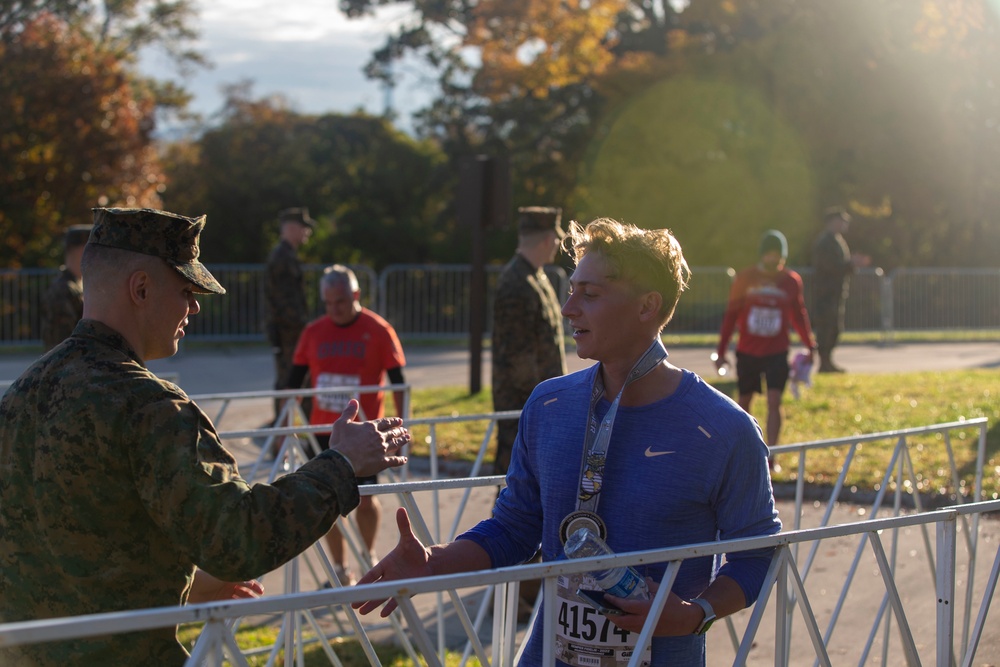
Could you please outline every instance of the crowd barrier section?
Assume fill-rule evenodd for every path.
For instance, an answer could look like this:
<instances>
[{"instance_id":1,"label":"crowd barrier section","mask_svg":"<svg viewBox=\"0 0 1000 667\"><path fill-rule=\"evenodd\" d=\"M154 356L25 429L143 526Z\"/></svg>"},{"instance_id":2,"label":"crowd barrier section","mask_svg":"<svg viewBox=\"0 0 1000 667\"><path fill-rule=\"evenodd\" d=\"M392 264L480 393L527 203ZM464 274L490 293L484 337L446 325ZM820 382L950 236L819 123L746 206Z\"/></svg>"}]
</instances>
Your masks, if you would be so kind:
<instances>
[{"instance_id":1,"label":"crowd barrier section","mask_svg":"<svg viewBox=\"0 0 1000 667\"><path fill-rule=\"evenodd\" d=\"M847 639L865 665L881 639L881 665L923 665L919 645L910 629L904 596L917 608L928 599L899 590L896 576L910 573L899 569L898 531L915 527L921 531L928 569L927 581L936 601L934 665L973 665L1000 571L999 547L984 587L975 584L980 517L1000 510L1000 501L981 501L987 422L984 418L778 447L772 452L787 461L794 454L798 460L794 520L775 536L619 554L612 557L615 566L669 562L663 585L653 601L652 620L663 609L670 583L684 559L766 547L776 548L760 597L753 609L725 619L726 634L714 633L709 656L719 650L720 636L729 635L734 666L745 663L767 613L773 615L774 665L800 664L805 649L817 665L833 665L830 648L838 639L835 632L864 553L870 550L885 590L877 610L854 610L853 614L873 613L867 640ZM318 641L332 664L341 664L328 639L348 637L359 641L372 665L380 664L367 634L381 629L390 632L416 663L418 656L429 665L443 664L444 611L455 615L466 637L465 659L474 654L482 664L513 665L527 639L516 635L517 588L522 580L543 579L545 595L554 598L557 576L608 566L609 558L551 562L456 575L342 588L319 542L311 549L334 588L301 593L301 573L313 570L312 561L301 556L284 567L284 593L259 599L0 625L0 645L30 643L198 622L205 622L187 665L248 664L234 639L242 618L281 615L281 628L276 645L264 648L272 665L283 648L285 665L300 663L304 645ZM361 488L362 495L394 495L410 514L414 531L426 545L454 539L459 521L443 532L436 498L430 525L415 496L499 486L503 478L470 476L466 478L401 481ZM864 521L829 525L833 505L839 501L850 466L861 446L879 441L892 443L876 495ZM809 591L809 575L823 541L854 537L859 543L824 629L813 605L819 594ZM831 488L819 527L800 528L809 453L832 447L847 447L840 475ZM936 510L924 509L920 492L932 471L915 471L909 449L927 445L928 440L944 444L950 465L944 481L931 484L950 484L958 505ZM363 622L349 606L352 601L395 597L401 609L387 621ZM493 596L493 624L488 647L481 636L483 606L472 618L459 591L484 589ZM298 438L312 428L297 425L267 430L274 436L284 436L290 467L306 459ZM408 420L410 427L465 420L486 421L489 434L499 418L511 418L511 413ZM434 617L422 617L410 597L422 593L438 595ZM363 543L350 520L341 526L355 556L364 559ZM956 454L951 435L978 433L975 450ZM546 632L544 664L554 664L553 632ZM223 439L252 437L258 430L221 432ZM544 609L544 627L555 628L555 605ZM324 629L313 610L330 610L330 624ZM971 490L959 467L976 466ZM649 621L638 639L642 646L650 640L654 620ZM965 588L964 602L956 604L956 583ZM432 460L436 455L434 428L429 439ZM487 434L481 445L478 464L489 441ZM804 561L799 556L800 546L810 547ZM268 480L281 472L273 467L267 473ZM427 630L437 627L437 642ZM915 513L907 514L903 505L911 505ZM638 664L639 650L630 664ZM537 601L532 616L540 613Z\"/></svg>"},{"instance_id":2,"label":"crowd barrier section","mask_svg":"<svg viewBox=\"0 0 1000 667\"><path fill-rule=\"evenodd\" d=\"M933 663L941 667L956 664L971 667L996 585L1000 554L995 561L988 585L977 613L973 636L955 652L954 639L955 609L952 605L958 518L1000 511L1000 501L987 501L905 516L868 520L852 524L789 531L775 536L615 555L613 564L639 566L660 561L669 563L660 592L654 597L651 615L639 638L640 648L648 644L656 617L663 609L669 585L684 559L765 547L776 548L761 594L739 639L732 665L744 665L766 612L773 607L777 631L774 665L803 664L801 650L787 651L782 619L793 611L788 601L795 598L817 665L833 665L793 553L793 546L849 536L867 538L878 563L879 574L898 628L899 654L892 654L880 664L923 665L907 620L907 611L894 584L892 567L881 535L914 526L934 526L939 557L935 566L936 628ZM444 665L435 650L425 622L414 609L410 597L423 593L449 593L454 605L461 606L456 591L484 585L499 586L542 577L546 595L554 595L556 577L609 565L608 560L599 557L353 587L270 596L256 600L204 604L0 625L0 645L14 645L171 626L180 623L205 622L187 665L222 665L224 658L234 665L249 665L235 638L236 620L253 616L302 614L307 610L339 607L348 608L351 602L392 597L398 600L414 648L428 665ZM499 637L489 655L480 642L475 653L482 664L513 665L517 655L509 650L510 643ZM286 666L301 658L302 643L291 644L287 632L282 638ZM556 650L552 632L545 632L543 664L553 664ZM546 627L556 627L555 608L550 604L543 618ZM373 665L381 664L372 650L368 657ZM327 655L335 665L340 664L331 648ZM639 665L639 650L629 665ZM312 631L322 637L318 623Z\"/></svg>"},{"instance_id":3,"label":"crowd barrier section","mask_svg":"<svg viewBox=\"0 0 1000 667\"><path fill-rule=\"evenodd\" d=\"M934 268L900 268L886 273L878 268L861 268L851 277L850 294L845 307L845 332L879 332L887 343L900 331L991 331L1000 328L1000 269ZM385 267L379 274L365 265L351 265L359 280L362 304L385 317L405 340L468 338L469 310L472 298L470 264L398 264ZM200 299L202 310L188 325L186 341L241 342L264 343L266 268L259 264L221 264L208 267L228 289L226 294ZM53 269L0 270L0 348L40 344L40 309L48 284L58 273ZM716 334L720 328L735 270L730 267L692 267L692 278L667 330L668 334ZM304 266L306 296L310 314L317 317L324 313L319 293L319 278L325 265ZM485 297L486 332L492 331L492 305L500 264L487 266ZM562 302L568 291L567 271L560 266L550 265L545 269ZM810 267L791 267L801 274L807 310L813 307L814 270Z\"/></svg>"}]
</instances>

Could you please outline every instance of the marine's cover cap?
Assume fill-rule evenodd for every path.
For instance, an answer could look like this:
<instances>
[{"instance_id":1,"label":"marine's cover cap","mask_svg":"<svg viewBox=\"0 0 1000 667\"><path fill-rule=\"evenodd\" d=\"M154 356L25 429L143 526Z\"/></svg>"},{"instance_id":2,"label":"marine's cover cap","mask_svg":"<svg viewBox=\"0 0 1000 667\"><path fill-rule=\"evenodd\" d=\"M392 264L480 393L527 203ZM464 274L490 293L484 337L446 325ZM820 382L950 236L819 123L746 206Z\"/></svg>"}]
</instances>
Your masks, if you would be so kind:
<instances>
[{"instance_id":1,"label":"marine's cover cap","mask_svg":"<svg viewBox=\"0 0 1000 667\"><path fill-rule=\"evenodd\" d=\"M315 221L310 217L308 208L301 207L283 209L279 214L279 223L290 222L295 222L301 225L311 228L315 228Z\"/></svg>"},{"instance_id":2,"label":"marine's cover cap","mask_svg":"<svg viewBox=\"0 0 1000 667\"><path fill-rule=\"evenodd\" d=\"M64 247L67 250L78 247L84 246L88 241L93 226L89 224L77 224L66 229L63 241Z\"/></svg>"},{"instance_id":3,"label":"marine's cover cap","mask_svg":"<svg viewBox=\"0 0 1000 667\"><path fill-rule=\"evenodd\" d=\"M90 234L89 243L160 257L194 285L197 292L221 294L227 292L198 259L200 253L199 238L206 221L205 215L193 218L153 209L121 208L94 208L94 224Z\"/></svg>"},{"instance_id":4,"label":"marine's cover cap","mask_svg":"<svg viewBox=\"0 0 1000 667\"><path fill-rule=\"evenodd\" d=\"M561 227L561 208L551 207L532 206L518 208L518 231L526 232L554 231L559 239L565 238L565 233Z\"/></svg>"}]
</instances>

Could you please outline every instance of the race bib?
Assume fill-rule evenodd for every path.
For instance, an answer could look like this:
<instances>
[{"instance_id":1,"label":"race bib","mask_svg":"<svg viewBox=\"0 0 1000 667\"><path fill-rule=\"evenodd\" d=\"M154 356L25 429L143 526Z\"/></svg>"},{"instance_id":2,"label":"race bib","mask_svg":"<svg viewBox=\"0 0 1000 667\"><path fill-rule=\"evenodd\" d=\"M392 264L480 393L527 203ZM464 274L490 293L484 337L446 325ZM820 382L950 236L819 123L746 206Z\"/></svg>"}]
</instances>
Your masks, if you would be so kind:
<instances>
[{"instance_id":1,"label":"race bib","mask_svg":"<svg viewBox=\"0 0 1000 667\"><path fill-rule=\"evenodd\" d=\"M782 318L781 309L761 306L752 306L747 318L747 327L750 334L760 337L772 337L777 335L781 332Z\"/></svg>"},{"instance_id":2,"label":"race bib","mask_svg":"<svg viewBox=\"0 0 1000 667\"><path fill-rule=\"evenodd\" d=\"M623 629L612 623L610 619L576 596L575 591L579 588L600 589L592 575L579 574L559 577L557 587L558 603L555 645L556 659L576 667L622 667L632 658L639 635ZM651 650L647 649L639 665L651 665Z\"/></svg>"},{"instance_id":3,"label":"race bib","mask_svg":"<svg viewBox=\"0 0 1000 667\"><path fill-rule=\"evenodd\" d=\"M335 413L341 413L345 411L349 402L353 398L358 398L357 392L349 391L317 395L314 399L322 410ZM360 376L330 373L322 373L317 377L315 388L320 389L351 387L357 387L361 385Z\"/></svg>"}]
</instances>

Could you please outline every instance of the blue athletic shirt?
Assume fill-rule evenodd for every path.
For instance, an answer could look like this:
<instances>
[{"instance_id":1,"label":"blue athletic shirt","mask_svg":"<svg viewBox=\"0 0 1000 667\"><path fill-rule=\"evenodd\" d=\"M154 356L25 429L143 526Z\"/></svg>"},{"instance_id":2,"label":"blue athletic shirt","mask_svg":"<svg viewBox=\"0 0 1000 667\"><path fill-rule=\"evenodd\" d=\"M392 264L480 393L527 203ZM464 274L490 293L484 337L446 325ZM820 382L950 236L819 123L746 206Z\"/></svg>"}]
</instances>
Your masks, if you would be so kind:
<instances>
[{"instance_id":1,"label":"blue athletic shirt","mask_svg":"<svg viewBox=\"0 0 1000 667\"><path fill-rule=\"evenodd\" d=\"M686 369L678 389L666 398L642 407L620 407L613 428L598 509L608 528L608 545L619 553L779 533L781 526L774 503L767 461L767 449L756 421L731 400ZM523 409L505 489L500 493L492 516L458 537L478 543L489 555L494 568L519 564L532 557L540 543L544 561L564 559L558 528L564 516L576 510L585 430L592 386L598 363L588 369L539 383ZM730 554L720 568L720 558L704 557L684 561L672 590L686 600L698 596L721 573L733 578L742 588L749 606L756 600L768 568L773 548ZM705 636L655 637L652 643L653 666L705 664ZM520 665L541 666L542 643L541 615ZM641 574L661 581L666 564L640 568ZM595 413L600 422L611 402L601 399Z\"/></svg>"}]
</instances>

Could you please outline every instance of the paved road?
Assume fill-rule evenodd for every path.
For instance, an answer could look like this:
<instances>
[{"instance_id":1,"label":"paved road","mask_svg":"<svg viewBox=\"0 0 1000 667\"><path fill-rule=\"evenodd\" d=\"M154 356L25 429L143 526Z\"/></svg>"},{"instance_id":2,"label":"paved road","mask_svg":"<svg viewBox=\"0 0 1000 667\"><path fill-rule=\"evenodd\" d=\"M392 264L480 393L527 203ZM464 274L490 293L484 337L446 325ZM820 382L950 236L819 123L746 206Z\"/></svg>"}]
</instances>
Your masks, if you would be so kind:
<instances>
[{"instance_id":1,"label":"paved road","mask_svg":"<svg viewBox=\"0 0 1000 667\"><path fill-rule=\"evenodd\" d=\"M180 386L190 394L267 390L273 386L273 364L268 348L261 346L233 346L191 349L172 358L150 362L149 367L158 374L177 374ZM985 368L1000 368L1000 344L993 342L971 343L915 343L886 346L872 345L846 345L839 347L835 355L838 363L852 372L862 373ZM469 386L470 365L468 351L460 348L410 345L406 350L407 361L406 378L414 387ZM670 362L705 376L715 373L710 357L711 349L702 347L677 347L670 349ZM38 354L5 354L0 351L0 382L13 380L36 358ZM570 371L588 367L592 362L579 359L571 347L567 354ZM483 357L482 387L489 388L490 378L489 350Z\"/></svg>"}]
</instances>

